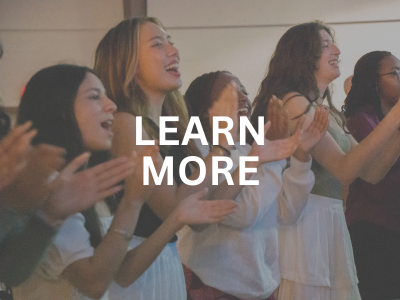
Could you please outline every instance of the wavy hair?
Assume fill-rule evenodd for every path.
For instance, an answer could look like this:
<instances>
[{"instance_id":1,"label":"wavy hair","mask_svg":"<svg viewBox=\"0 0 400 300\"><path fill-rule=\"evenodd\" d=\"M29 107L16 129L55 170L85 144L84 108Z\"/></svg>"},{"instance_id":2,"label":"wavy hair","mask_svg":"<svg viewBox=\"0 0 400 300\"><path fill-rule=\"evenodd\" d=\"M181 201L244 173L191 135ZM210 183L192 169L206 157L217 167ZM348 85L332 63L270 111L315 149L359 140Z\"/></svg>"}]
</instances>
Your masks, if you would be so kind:
<instances>
[{"instance_id":1,"label":"wavy hair","mask_svg":"<svg viewBox=\"0 0 400 300\"><path fill-rule=\"evenodd\" d=\"M96 49L94 69L103 83L107 92L108 97L114 101L118 107L118 111L128 112L136 116L148 116L149 112L149 105L145 95L135 80L139 62L138 53L141 27L147 22L151 22L164 29L163 25L158 19L149 17L140 17L120 22L117 26L111 29L103 38ZM178 90L167 93L163 105L162 114L166 116L179 116L179 122L171 122L177 129L178 140L182 141L184 135L189 121L189 117L184 98ZM160 135L147 118L143 118L143 125L147 133L153 138L158 139ZM192 139L187 146L183 146L185 154L190 155L198 154L198 151ZM165 145L160 148L167 148Z\"/></svg>"},{"instance_id":2,"label":"wavy hair","mask_svg":"<svg viewBox=\"0 0 400 300\"><path fill-rule=\"evenodd\" d=\"M319 31L324 30L334 39L333 30L319 21L305 23L294 26L287 30L280 39L272 56L265 76L259 88L258 93L253 103L253 111L251 119L253 126L258 126L258 116L265 116L270 98L274 95L281 99L287 94L291 92L297 92L304 96L311 103L316 101L319 96L319 91L317 81L315 77L315 72L318 68L318 62L322 54L322 43ZM333 112L339 116L344 126L345 119L335 107L332 102L329 86L325 91L322 97L327 98L329 106Z\"/></svg>"},{"instance_id":3,"label":"wavy hair","mask_svg":"<svg viewBox=\"0 0 400 300\"><path fill-rule=\"evenodd\" d=\"M371 106L381 121L384 118L382 110L379 92L379 74L382 60L392 55L390 52L384 51L373 51L362 56L357 62L354 69L354 74L352 80L352 87L346 98L343 106L342 107L342 111L346 118L349 117L360 109L366 106Z\"/></svg>"}]
</instances>

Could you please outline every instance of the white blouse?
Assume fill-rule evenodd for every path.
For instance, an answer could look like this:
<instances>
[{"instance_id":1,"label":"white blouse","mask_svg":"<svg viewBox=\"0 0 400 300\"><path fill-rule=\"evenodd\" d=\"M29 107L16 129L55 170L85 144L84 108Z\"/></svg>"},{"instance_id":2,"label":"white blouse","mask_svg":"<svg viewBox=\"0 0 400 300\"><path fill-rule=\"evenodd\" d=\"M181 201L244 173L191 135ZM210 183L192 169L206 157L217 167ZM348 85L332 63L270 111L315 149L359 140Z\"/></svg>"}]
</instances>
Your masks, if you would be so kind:
<instances>
[{"instance_id":1,"label":"white blouse","mask_svg":"<svg viewBox=\"0 0 400 300\"><path fill-rule=\"evenodd\" d=\"M85 219L82 214L78 213L71 216L64 222L40 265L27 281L17 287L13 288L14 300L84 300L89 299L82 294L66 279L61 276L66 267L78 260L93 256L94 250L90 243L89 234L84 225ZM100 218L103 232L107 232L113 217ZM108 300L107 293L100 300Z\"/></svg>"},{"instance_id":2,"label":"white blouse","mask_svg":"<svg viewBox=\"0 0 400 300\"><path fill-rule=\"evenodd\" d=\"M179 232L178 249L182 262L193 271L205 284L242 299L264 299L271 295L280 283L280 274L278 262L278 223L291 224L296 222L306 205L308 196L314 183L314 175L310 169L312 162L303 163L291 157L291 167L283 171L286 165L286 160L264 164L258 168L258 172L252 175L251 180L259 180L259 186L245 186L241 192L235 200L238 205L237 211L221 223L209 225L203 232L197 232L186 226ZM246 156L252 148L248 145L244 146L236 145L238 155L232 155L234 168L238 166L238 156ZM209 147L200 145L199 148L203 156L207 155Z\"/></svg>"}]
</instances>

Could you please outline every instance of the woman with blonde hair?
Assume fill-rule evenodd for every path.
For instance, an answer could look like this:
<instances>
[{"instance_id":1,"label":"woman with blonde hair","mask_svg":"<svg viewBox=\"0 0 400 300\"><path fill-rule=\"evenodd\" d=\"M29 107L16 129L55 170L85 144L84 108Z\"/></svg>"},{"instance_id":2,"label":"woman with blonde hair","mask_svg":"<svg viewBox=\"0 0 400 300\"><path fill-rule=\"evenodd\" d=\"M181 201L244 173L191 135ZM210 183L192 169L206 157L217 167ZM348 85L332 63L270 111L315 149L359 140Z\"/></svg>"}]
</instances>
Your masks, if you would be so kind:
<instances>
[{"instance_id":1,"label":"woman with blonde hair","mask_svg":"<svg viewBox=\"0 0 400 300\"><path fill-rule=\"evenodd\" d=\"M168 140L175 139L181 144L189 121L188 113L184 99L178 90L182 85L179 69L179 53L161 23L156 18L137 18L124 21L109 31L99 44L96 51L95 68L104 84L109 97L117 104L118 110L115 116L114 129L115 135L111 151L114 156L122 156L142 147L136 144L136 117L143 116L143 135L145 139L159 139L159 116L178 116L179 120L171 123L177 129L176 133L168 135ZM232 147L224 134L219 134L219 145L212 147L210 152L204 159L206 170L205 178L199 185L191 186L183 183L177 173L181 161L188 156L201 156L193 140L185 146L174 145L170 146L160 145L160 154L163 158L167 155L174 157L174 185L168 185L165 177L161 184L155 187L140 212L138 224L131 246L136 250L148 243L165 219L183 198L206 187L208 188L208 195L203 195L207 199L214 199L215 190L228 189L232 192L228 198L233 199L241 189L240 185L231 186L221 185L217 187L212 185L211 167L214 156L229 156ZM131 268L123 268L124 276L119 276L116 281L120 286L114 284L110 290L110 299L126 299L130 298L141 299L186 299L185 282L180 260L176 252L176 238L174 234L179 228L175 228L170 239L163 239L164 245L168 244L148 270L139 278L134 276ZM210 116L227 116L233 119L237 117L237 92L235 84L229 84L222 92ZM200 169L191 165L186 167L186 174L191 180L199 178ZM293 152L298 142L298 136L284 141L288 153ZM134 187L128 178L126 184L124 197L128 197ZM238 127L233 127L230 132L235 132ZM159 245L163 247L160 240Z\"/></svg>"},{"instance_id":2,"label":"woman with blonde hair","mask_svg":"<svg viewBox=\"0 0 400 300\"><path fill-rule=\"evenodd\" d=\"M159 21L153 18L138 18L124 21L108 32L99 44L96 52L95 69L104 83L108 95L117 105L118 110L114 122L114 138L111 151L114 156L124 156L134 150L141 150L141 146L136 145L136 116L143 116L143 139L159 139L159 119L160 115L179 116L179 121L171 123L178 129L173 138L182 141L184 132L188 123L188 114L184 100L178 89L181 85L179 69L179 54ZM211 171L201 185L195 186L183 186L178 190L176 183L168 185L165 177L160 186L156 186L143 207L138 207L139 217L137 227L130 245L133 249L125 260L135 260L135 252L148 251L145 245L159 245L151 250L157 258L142 276L131 267L121 269L121 275L116 278L117 284L112 285L110 291L110 299L182 299L186 298L185 283L181 263L176 250L176 232L181 228L177 227L170 228L168 234L159 235L157 230L174 209L180 200L207 187L211 188ZM160 145L160 156L174 155L174 173L178 170L179 163L184 157L198 152L192 140L184 147ZM125 181L124 198L129 197L137 187L129 178ZM232 86L224 92L226 98L235 97L236 91ZM210 167L212 155L220 155L222 148L216 147L208 161ZM229 147L227 140L221 137L221 146L225 149ZM191 172L187 166L186 171L187 175ZM213 202L203 202L203 204L210 204ZM180 178L174 174L175 180ZM194 176L198 177L198 170Z\"/></svg>"}]
</instances>

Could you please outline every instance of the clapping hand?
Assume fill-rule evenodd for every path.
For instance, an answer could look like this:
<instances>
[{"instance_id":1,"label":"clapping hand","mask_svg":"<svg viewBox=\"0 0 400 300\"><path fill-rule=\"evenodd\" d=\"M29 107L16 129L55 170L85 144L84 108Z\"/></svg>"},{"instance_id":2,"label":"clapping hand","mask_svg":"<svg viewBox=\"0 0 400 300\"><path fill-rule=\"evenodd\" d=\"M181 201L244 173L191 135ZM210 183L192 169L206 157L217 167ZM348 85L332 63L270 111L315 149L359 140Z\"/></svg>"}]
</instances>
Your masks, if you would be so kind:
<instances>
[{"instance_id":1,"label":"clapping hand","mask_svg":"<svg viewBox=\"0 0 400 300\"><path fill-rule=\"evenodd\" d=\"M210 128L213 128L213 117L223 116L231 118L233 122L233 126L230 132L234 141L238 140L237 139L239 122L238 121L238 94L236 82L232 81L223 90L217 101L213 103L212 107L208 111L210 126ZM229 149L233 147L228 144L225 134L219 134L219 144L224 147Z\"/></svg>"},{"instance_id":2,"label":"clapping hand","mask_svg":"<svg viewBox=\"0 0 400 300\"><path fill-rule=\"evenodd\" d=\"M125 157L121 157L98 165L94 167L78 172L76 171L89 160L90 153L84 153L76 158L61 171L51 184L53 188L51 193L41 208L42 215L44 215L49 224L56 224L73 214L84 210L88 208L106 197L114 194L121 190L123 186L117 184L131 174L135 163L130 159Z\"/></svg>"},{"instance_id":3,"label":"clapping hand","mask_svg":"<svg viewBox=\"0 0 400 300\"><path fill-rule=\"evenodd\" d=\"M64 166L65 162L64 158L65 150L59 147L43 144L37 146L31 147L27 141L23 141L24 147L28 143L29 148L21 157L21 161L19 167L13 166L20 169L13 173L13 178L11 182L0 191L0 198L4 206L17 212L23 214L42 205L47 198L53 187L50 181L54 174ZM30 139L25 135L28 140Z\"/></svg>"},{"instance_id":4,"label":"clapping hand","mask_svg":"<svg viewBox=\"0 0 400 300\"><path fill-rule=\"evenodd\" d=\"M237 205L233 200L200 200L208 194L208 189L204 188L198 192L189 196L181 201L173 212L174 216L173 217L176 222L178 226L178 230L185 225L189 225L213 223L217 223L222 221L230 214L235 212Z\"/></svg>"},{"instance_id":5,"label":"clapping hand","mask_svg":"<svg viewBox=\"0 0 400 300\"><path fill-rule=\"evenodd\" d=\"M5 137L0 141L0 190L10 184L15 178L19 172L23 169L26 164L26 157L30 149L30 145L31 141L35 136L38 132L35 130L30 130L32 123L27 121L25 124L19 126L14 129Z\"/></svg>"},{"instance_id":6,"label":"clapping hand","mask_svg":"<svg viewBox=\"0 0 400 300\"><path fill-rule=\"evenodd\" d=\"M287 112L283 109L281 100L280 100L273 96L269 103L267 111L267 122L264 127L264 132L266 132L264 141L264 145L258 145L255 141L248 155L251 156L258 156L259 158L258 165L269 162L281 160L291 156L294 152L299 144L302 131L301 127L296 130L295 134L289 137L288 120Z\"/></svg>"},{"instance_id":7,"label":"clapping hand","mask_svg":"<svg viewBox=\"0 0 400 300\"><path fill-rule=\"evenodd\" d=\"M329 126L329 111L326 107L322 106L315 107L314 119L307 128L307 129L303 131L299 145L293 156L302 161L309 161L310 157L309 153L318 143L324 136ZM304 116L302 116L297 124L296 128L300 128L303 127L304 121Z\"/></svg>"}]
</instances>

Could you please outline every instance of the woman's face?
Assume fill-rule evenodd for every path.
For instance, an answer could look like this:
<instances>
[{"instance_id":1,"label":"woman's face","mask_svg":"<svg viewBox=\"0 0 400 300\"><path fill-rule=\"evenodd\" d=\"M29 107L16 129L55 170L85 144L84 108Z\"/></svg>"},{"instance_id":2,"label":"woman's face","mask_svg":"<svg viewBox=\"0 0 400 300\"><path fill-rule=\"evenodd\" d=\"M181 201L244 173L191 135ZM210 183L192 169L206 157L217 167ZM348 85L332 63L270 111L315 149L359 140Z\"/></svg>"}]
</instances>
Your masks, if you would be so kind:
<instances>
[{"instance_id":1,"label":"woman's face","mask_svg":"<svg viewBox=\"0 0 400 300\"><path fill-rule=\"evenodd\" d=\"M251 115L251 103L248 98L248 94L245 88L237 77L232 74L228 72L221 72L218 76L214 83L213 88L211 94L211 101L217 101L223 90L231 81L235 81L238 87L238 116L247 116L249 119Z\"/></svg>"},{"instance_id":2,"label":"woman's face","mask_svg":"<svg viewBox=\"0 0 400 300\"><path fill-rule=\"evenodd\" d=\"M315 76L319 85L324 84L328 84L335 79L340 76L340 72L338 64L339 60L340 51L337 46L333 44L332 38L329 33L325 30L320 30L320 35L322 43L322 54L317 64L317 69L315 72Z\"/></svg>"},{"instance_id":3,"label":"woman's face","mask_svg":"<svg viewBox=\"0 0 400 300\"><path fill-rule=\"evenodd\" d=\"M107 150L111 147L111 143L113 135L111 128L113 120L113 114L116 110L116 106L105 94L105 90L99 78L90 72L87 72L85 78L79 87L77 95L74 104L74 108L75 118L83 139L84 145L86 151L92 151Z\"/></svg>"},{"instance_id":4,"label":"woman's face","mask_svg":"<svg viewBox=\"0 0 400 300\"><path fill-rule=\"evenodd\" d=\"M148 22L141 27L139 37L139 44L138 55L139 61L138 66L138 70L135 76L135 80L146 95L162 96L171 91L177 90L181 87L182 83L179 70L179 53L171 41L171 37L160 27L154 23Z\"/></svg>"},{"instance_id":5,"label":"woman's face","mask_svg":"<svg viewBox=\"0 0 400 300\"><path fill-rule=\"evenodd\" d=\"M391 55L386 57L381 61L380 65L378 85L378 89L381 99L381 103L390 109L396 104L400 96L400 74L400 61L395 56Z\"/></svg>"}]
</instances>

